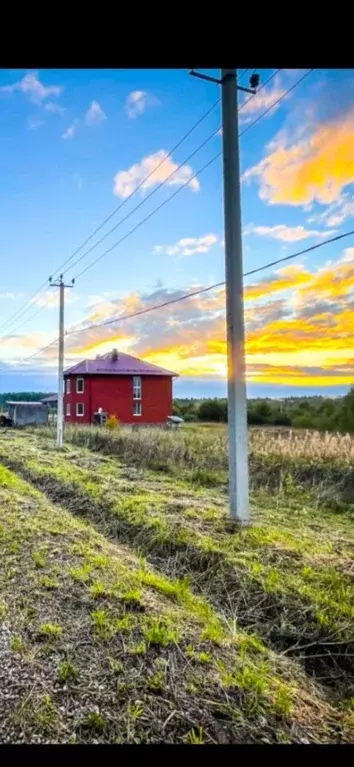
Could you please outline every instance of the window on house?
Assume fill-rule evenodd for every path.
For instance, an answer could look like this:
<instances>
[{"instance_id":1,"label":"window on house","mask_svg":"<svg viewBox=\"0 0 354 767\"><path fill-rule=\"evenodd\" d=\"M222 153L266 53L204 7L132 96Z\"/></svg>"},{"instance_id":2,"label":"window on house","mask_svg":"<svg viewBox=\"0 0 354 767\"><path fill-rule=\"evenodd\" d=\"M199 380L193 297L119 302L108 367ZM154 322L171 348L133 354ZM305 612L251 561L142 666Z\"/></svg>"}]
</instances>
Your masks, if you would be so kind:
<instances>
[{"instance_id":1,"label":"window on house","mask_svg":"<svg viewBox=\"0 0 354 767\"><path fill-rule=\"evenodd\" d=\"M139 376L133 376L133 400L141 400L141 377Z\"/></svg>"},{"instance_id":2,"label":"window on house","mask_svg":"<svg viewBox=\"0 0 354 767\"><path fill-rule=\"evenodd\" d=\"M70 394L71 392L71 382L69 378L66 381L66 394Z\"/></svg>"},{"instance_id":3,"label":"window on house","mask_svg":"<svg viewBox=\"0 0 354 767\"><path fill-rule=\"evenodd\" d=\"M141 401L135 401L133 404L133 416L141 416L142 414L142 406Z\"/></svg>"},{"instance_id":4,"label":"window on house","mask_svg":"<svg viewBox=\"0 0 354 767\"><path fill-rule=\"evenodd\" d=\"M70 414L70 403L67 403L66 406L66 416L70 416L71 412Z\"/></svg>"},{"instance_id":5,"label":"window on house","mask_svg":"<svg viewBox=\"0 0 354 767\"><path fill-rule=\"evenodd\" d=\"M84 379L79 377L77 378L76 379L76 393L83 393L84 391Z\"/></svg>"},{"instance_id":6,"label":"window on house","mask_svg":"<svg viewBox=\"0 0 354 767\"><path fill-rule=\"evenodd\" d=\"M84 404L82 403L77 403L76 406L76 416L84 416Z\"/></svg>"}]
</instances>

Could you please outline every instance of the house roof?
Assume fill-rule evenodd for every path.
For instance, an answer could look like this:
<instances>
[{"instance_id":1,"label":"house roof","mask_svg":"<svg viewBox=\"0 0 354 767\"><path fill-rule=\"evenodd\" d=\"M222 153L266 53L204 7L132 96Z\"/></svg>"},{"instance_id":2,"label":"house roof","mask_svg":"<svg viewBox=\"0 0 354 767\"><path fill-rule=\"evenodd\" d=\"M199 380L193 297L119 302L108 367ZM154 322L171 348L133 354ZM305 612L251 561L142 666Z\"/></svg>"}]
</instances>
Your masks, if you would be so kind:
<instances>
[{"instance_id":1,"label":"house roof","mask_svg":"<svg viewBox=\"0 0 354 767\"><path fill-rule=\"evenodd\" d=\"M42 401L34 402L36 401L6 401L7 406L8 405L15 406L21 406L36 407L41 406L43 405Z\"/></svg>"},{"instance_id":2,"label":"house roof","mask_svg":"<svg viewBox=\"0 0 354 767\"><path fill-rule=\"evenodd\" d=\"M44 404L56 403L58 400L58 395L56 394L52 394L54 395L48 395L48 396L43 398L41 401Z\"/></svg>"},{"instance_id":3,"label":"house roof","mask_svg":"<svg viewBox=\"0 0 354 767\"><path fill-rule=\"evenodd\" d=\"M112 352L98 357L94 360L88 359L84 360L72 367L65 370L63 375L90 375L94 374L107 375L124 375L128 374L137 375L166 376L177 377L178 374L139 359L127 354L119 352L116 357L112 357Z\"/></svg>"}]
</instances>

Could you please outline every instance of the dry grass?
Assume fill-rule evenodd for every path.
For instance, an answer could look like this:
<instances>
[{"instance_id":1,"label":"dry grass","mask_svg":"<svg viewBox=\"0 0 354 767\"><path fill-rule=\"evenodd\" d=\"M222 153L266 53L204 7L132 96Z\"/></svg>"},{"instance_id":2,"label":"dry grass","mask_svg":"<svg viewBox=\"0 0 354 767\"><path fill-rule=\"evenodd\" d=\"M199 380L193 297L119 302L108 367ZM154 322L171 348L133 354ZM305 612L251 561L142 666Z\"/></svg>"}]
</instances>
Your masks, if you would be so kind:
<instances>
[{"instance_id":1,"label":"dry grass","mask_svg":"<svg viewBox=\"0 0 354 767\"><path fill-rule=\"evenodd\" d=\"M262 489L269 491L284 491L287 487L291 494L294 483L303 489L313 489L312 502L316 505L320 503L352 513L354 508L354 439L349 435L270 428L249 429L249 460L251 490ZM115 456L124 463L144 470L148 468L205 487L227 486L227 433L225 425L187 425L181 429L173 431L153 428L134 430L123 428L111 432L95 427L66 427L66 440L76 445L89 448L102 454ZM55 437L53 431L44 429L36 432Z\"/></svg>"},{"instance_id":2,"label":"dry grass","mask_svg":"<svg viewBox=\"0 0 354 767\"><path fill-rule=\"evenodd\" d=\"M300 433L251 430L251 454L253 526L245 531L233 528L227 517L225 427L192 427L177 432L149 430L106 433L100 429L70 429L65 436L72 441L59 453L49 431L32 434L9 431L0 435L0 461L39 489L39 493L13 475L6 475L3 518L7 561L0 599L0 618L8 628L7 657L18 664L27 645L44 672L44 660L36 647L44 647L45 665L54 651L59 686L76 690L77 717L67 711L60 725L52 724L54 699L50 672L39 722L24 718L32 738L53 739L107 742L167 740L171 742L308 741L327 741L353 738L352 694L354 678L353 522L351 512L354 496L348 437L305 435L302 455ZM115 697L107 667L119 674L125 669L123 700ZM173 670L172 678L155 663L156 650ZM89 673L93 675L92 698L86 706L84 689ZM54 544L37 519L58 528ZM24 593L29 634L17 606ZM124 717L115 722L111 711L117 706L123 706ZM16 506L8 496L11 481L16 489ZM73 543L81 530L85 530L85 545ZM81 633L87 643L87 654L81 652ZM239 644L252 648L252 661ZM98 694L98 710L92 703Z\"/></svg>"},{"instance_id":3,"label":"dry grass","mask_svg":"<svg viewBox=\"0 0 354 767\"><path fill-rule=\"evenodd\" d=\"M195 597L185 582L167 579L149 567L146 562L121 545L111 544L89 524L76 519L61 506L52 506L44 496L7 469L0 467L0 545L2 554L0 636L0 742L121 743L125 742L216 743L258 742L336 742L350 739L350 715L333 709L322 690L291 661L271 653L254 634L230 629L205 600Z\"/></svg>"},{"instance_id":4,"label":"dry grass","mask_svg":"<svg viewBox=\"0 0 354 767\"><path fill-rule=\"evenodd\" d=\"M253 496L254 526L248 530L238 531L229 527L226 495L218 489L206 491L176 480L168 475L124 467L116 459L105 458L84 449L66 445L64 452L58 453L50 439L37 436L18 437L12 434L17 446L8 453L5 441L0 442L0 457L57 502L63 503L73 512L89 519L108 537L129 543L165 574L192 579L194 590L208 597L229 621L236 620L242 626L255 628L274 649L295 653L300 656L306 668L332 686L338 681L342 691L351 685L353 646L354 595L352 590L353 530L350 515L334 513L320 506L314 509L311 496L289 479L282 491L275 494L262 489Z\"/></svg>"}]
</instances>

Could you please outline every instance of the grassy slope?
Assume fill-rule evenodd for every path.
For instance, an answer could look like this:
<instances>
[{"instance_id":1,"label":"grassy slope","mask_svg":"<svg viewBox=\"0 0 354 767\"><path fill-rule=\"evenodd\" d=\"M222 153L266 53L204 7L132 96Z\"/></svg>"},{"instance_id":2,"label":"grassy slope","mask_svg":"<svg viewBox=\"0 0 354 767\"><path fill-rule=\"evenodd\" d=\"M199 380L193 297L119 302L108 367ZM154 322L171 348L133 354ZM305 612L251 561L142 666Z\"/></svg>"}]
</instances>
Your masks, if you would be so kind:
<instances>
[{"instance_id":1,"label":"grassy slope","mask_svg":"<svg viewBox=\"0 0 354 767\"><path fill-rule=\"evenodd\" d=\"M58 505L53 506L43 495L6 468L0 466L0 543L2 556L0 618L0 742L155 742L234 742L247 741L288 742L350 739L350 719L332 708L322 691L291 661L269 652L255 636L230 629L203 599L195 598L186 584L162 577L124 546L108 542L102 534ZM35 441L24 438L1 442L2 453L32 446ZM39 458L45 463L46 457L37 446Z\"/></svg>"},{"instance_id":2,"label":"grassy slope","mask_svg":"<svg viewBox=\"0 0 354 767\"><path fill-rule=\"evenodd\" d=\"M67 446L62 454L58 454L50 440L37 436L13 436L17 450L9 450L6 440L0 441L0 458L14 466L55 500L63 502L74 512L88 517L105 534L132 544L166 575L192 576L193 589L207 596L226 617L231 626L236 618L239 625L256 630L272 648L294 652L301 657L305 667L332 688L338 686L340 696L351 697L353 686L353 590L351 581L353 540L351 523L349 517L309 506L306 494L295 487L288 488L288 495L272 496L265 492L257 493L256 525L247 531L231 531L227 518L225 497L216 491L206 493L165 476L123 468L117 461L95 455L85 450Z\"/></svg>"}]
</instances>

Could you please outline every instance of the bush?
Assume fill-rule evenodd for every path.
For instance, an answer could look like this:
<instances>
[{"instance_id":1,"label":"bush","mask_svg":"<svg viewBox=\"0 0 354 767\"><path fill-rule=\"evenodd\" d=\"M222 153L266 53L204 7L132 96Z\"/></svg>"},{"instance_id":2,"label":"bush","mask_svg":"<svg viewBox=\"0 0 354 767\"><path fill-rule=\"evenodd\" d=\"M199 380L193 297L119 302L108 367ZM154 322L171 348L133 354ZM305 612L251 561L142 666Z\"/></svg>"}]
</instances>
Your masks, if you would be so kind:
<instances>
[{"instance_id":1,"label":"bush","mask_svg":"<svg viewBox=\"0 0 354 767\"><path fill-rule=\"evenodd\" d=\"M107 419L106 425L109 430L115 430L119 428L120 424L119 420L116 415L112 414L114 415L110 415Z\"/></svg>"},{"instance_id":2,"label":"bush","mask_svg":"<svg viewBox=\"0 0 354 767\"><path fill-rule=\"evenodd\" d=\"M198 411L198 416L199 420L205 421L218 422L225 420L225 409L221 401L215 398L202 401L199 406Z\"/></svg>"},{"instance_id":3,"label":"bush","mask_svg":"<svg viewBox=\"0 0 354 767\"><path fill-rule=\"evenodd\" d=\"M291 426L292 422L291 418L287 415L279 412L280 413L276 413L272 419L272 424L275 426Z\"/></svg>"}]
</instances>

